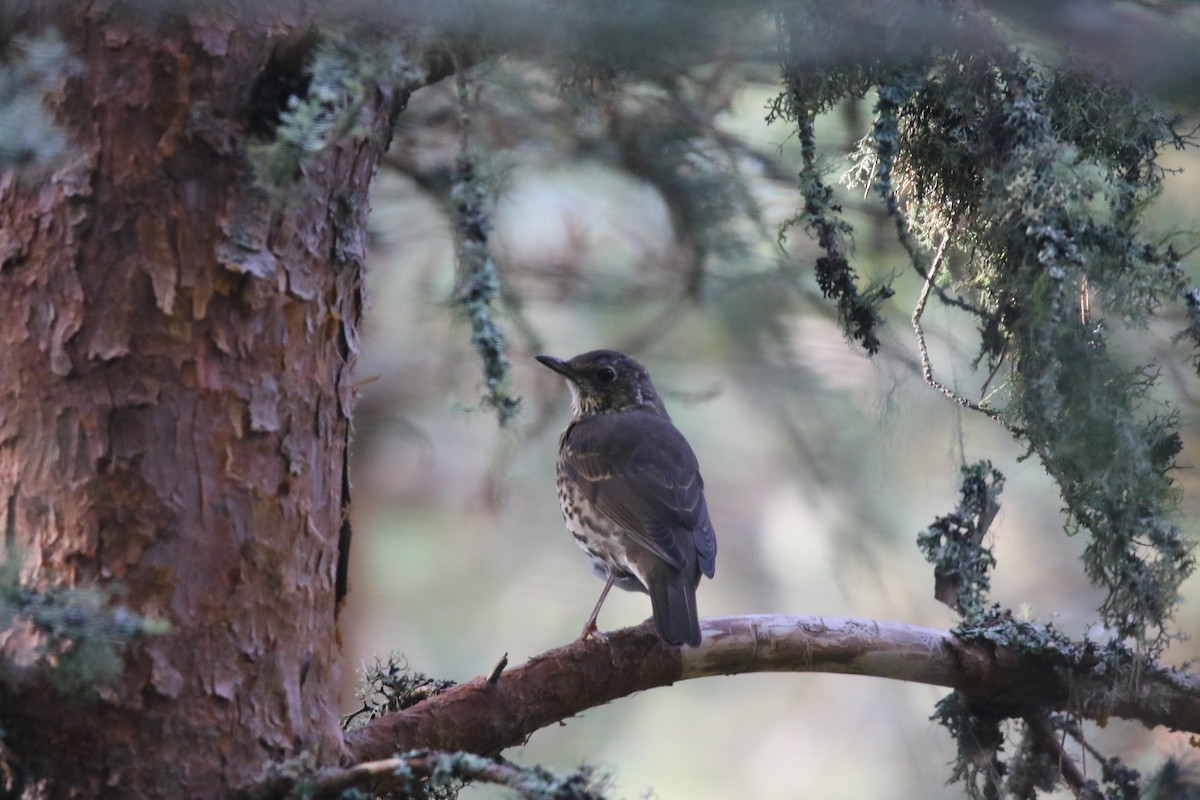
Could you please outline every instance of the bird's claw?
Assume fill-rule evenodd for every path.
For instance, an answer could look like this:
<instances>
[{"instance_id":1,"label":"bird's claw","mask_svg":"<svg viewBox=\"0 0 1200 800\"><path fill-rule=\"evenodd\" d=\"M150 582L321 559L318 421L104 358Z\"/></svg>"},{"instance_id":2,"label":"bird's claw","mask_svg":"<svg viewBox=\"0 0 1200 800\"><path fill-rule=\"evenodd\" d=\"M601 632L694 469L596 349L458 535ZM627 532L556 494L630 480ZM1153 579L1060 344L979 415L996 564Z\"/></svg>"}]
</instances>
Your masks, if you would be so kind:
<instances>
[{"instance_id":1,"label":"bird's claw","mask_svg":"<svg viewBox=\"0 0 1200 800\"><path fill-rule=\"evenodd\" d=\"M597 628L596 624L593 622L583 628L579 640L584 641L593 638L602 643L608 644L608 636Z\"/></svg>"}]
</instances>

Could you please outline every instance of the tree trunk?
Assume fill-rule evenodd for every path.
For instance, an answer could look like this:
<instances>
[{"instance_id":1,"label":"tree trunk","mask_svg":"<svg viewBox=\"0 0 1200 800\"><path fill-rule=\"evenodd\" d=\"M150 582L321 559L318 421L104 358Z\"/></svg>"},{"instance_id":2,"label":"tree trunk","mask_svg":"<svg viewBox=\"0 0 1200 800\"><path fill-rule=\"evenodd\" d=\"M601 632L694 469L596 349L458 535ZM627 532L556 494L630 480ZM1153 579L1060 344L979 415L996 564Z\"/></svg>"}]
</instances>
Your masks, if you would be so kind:
<instances>
[{"instance_id":1,"label":"tree trunk","mask_svg":"<svg viewBox=\"0 0 1200 800\"><path fill-rule=\"evenodd\" d=\"M304 20L259 6L259 21L214 16L143 22L69 4L56 25L82 67L48 101L78 150L45 180L0 179L0 513L6 514L8 543L26 558L26 573L43 583L121 585L128 608L170 620L170 633L145 638L129 648L121 677L89 702L73 705L38 677L3 693L4 741L25 777L25 793L38 796L223 797L254 781L268 761L308 751L327 764L342 754L337 707L336 589L348 535L346 466L357 324L362 305L368 186L406 93L381 89L366 101L359 133L313 157L292 205L274 207L255 186L243 149L252 132L272 129L290 86L302 85ZM7 659L29 658L29 632L3 641Z\"/></svg>"}]
</instances>

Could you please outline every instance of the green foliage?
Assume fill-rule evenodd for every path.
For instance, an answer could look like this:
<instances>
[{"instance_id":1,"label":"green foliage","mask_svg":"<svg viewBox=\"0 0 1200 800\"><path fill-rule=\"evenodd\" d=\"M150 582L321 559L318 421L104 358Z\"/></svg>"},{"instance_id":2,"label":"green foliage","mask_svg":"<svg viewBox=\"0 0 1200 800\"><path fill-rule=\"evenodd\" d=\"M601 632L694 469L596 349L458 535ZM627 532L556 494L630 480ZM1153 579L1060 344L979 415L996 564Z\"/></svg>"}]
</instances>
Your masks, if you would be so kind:
<instances>
[{"instance_id":1,"label":"green foliage","mask_svg":"<svg viewBox=\"0 0 1200 800\"><path fill-rule=\"evenodd\" d=\"M1074 643L1051 627L1020 623L996 607L965 621L955 632L966 640L982 640L1036 654L1058 664L1108 663L1114 682L1136 670L1135 660L1119 640L1132 637L1153 657L1170 637L1166 627L1177 602L1178 586L1193 568L1192 546L1172 520L1177 493L1169 475L1181 446L1175 414L1153 403L1153 374L1121 365L1107 350L1105 323L1090 316L1091 304L1128 325L1140 325L1166 299L1187 294L1174 253L1143 242L1138 233L1139 213L1159 189L1163 172L1155 161L1162 146L1181 146L1186 140L1172 121L1126 90L1065 70L1040 70L1008 51L991 57L954 55L921 86L904 96L891 123L892 103L881 86L875 136L864 141L858 175L879 173L879 164L892 161L908 190L908 223L915 238L926 247L945 237L962 257L949 280L971 298L963 307L980 319L980 357L994 369L1009 364L1003 419L1028 444L1060 487L1072 531L1087 531L1091 538L1083 556L1086 574L1108 592L1099 613L1116 638L1106 648ZM939 712L961 748L956 773L974 797L1000 796L999 777L1007 766L994 750L981 760L976 743L963 735L981 725L970 709L948 702ZM1025 798L1044 785L1039 766L1047 757L1027 738L1006 792ZM1112 760L1102 760L1107 797L1138 797L1137 773ZM982 590L971 606L978 613L987 582L975 582ZM909 247L910 257L920 273L919 253Z\"/></svg>"},{"instance_id":2,"label":"green foliage","mask_svg":"<svg viewBox=\"0 0 1200 800\"><path fill-rule=\"evenodd\" d=\"M1180 292L1180 272L1173 256L1139 239L1137 210L1157 191L1162 174L1154 159L1161 144L1183 141L1168 121L1126 92L1121 103L1080 76L1046 78L1028 63L1008 53L993 60L952 57L937 77L912 95L911 106L900 113L900 170L911 184L914 231L927 242L944 233L965 257L955 280L971 293L982 320L980 358L1009 362L1006 421L1024 437L1058 483L1073 526L1092 535L1083 561L1089 577L1108 592L1100 615L1117 634L1161 647L1181 582L1193 569L1191 547L1172 520L1176 495L1169 474L1179 447L1174 414L1154 409L1147 373L1122 366L1107 352L1105 325L1080 311L1080 296L1128 323L1141 324L1163 299ZM1110 119L1113 130L1098 134L1090 121ZM1120 147L1116 141L1132 138L1142 144Z\"/></svg>"},{"instance_id":3,"label":"green foliage","mask_svg":"<svg viewBox=\"0 0 1200 800\"><path fill-rule=\"evenodd\" d=\"M806 161L799 187L807 202L802 218L827 254L816 266L820 288L835 301L848 334L871 352L878 348L876 299L891 292L886 286L864 302L841 244L850 234L813 166L812 113L875 88L876 122L861 144L851 180L870 185L880 198L917 273L927 276L922 247L946 244L950 268L935 276L939 298L975 316L980 330L978 357L994 375L1006 364L1005 379L988 406L1037 455L1060 487L1071 531L1087 531L1084 571L1106 594L1100 618L1118 637L1137 639L1149 654L1158 652L1167 640L1180 584L1193 570L1192 544L1174 522L1177 493L1171 474L1180 445L1176 415L1153 400L1153 372L1123 365L1107 350L1108 323L1142 326L1164 301L1181 298L1192 314L1184 335L1200 342L1200 303L1185 284L1176 254L1141 238L1140 213L1159 191L1164 172L1156 160L1163 147L1181 147L1191 141L1174 120L1128 89L1067 66L1038 67L1005 45L930 53L922 60L883 57L825 71L820 81L803 68L785 67L786 89L772 113L794 121ZM801 15L781 22L790 37L811 20ZM964 294L951 299L947 286Z\"/></svg>"},{"instance_id":4,"label":"green foliage","mask_svg":"<svg viewBox=\"0 0 1200 800\"><path fill-rule=\"evenodd\" d=\"M68 152L69 146L65 132L53 121L43 105L45 95L78 69L77 61L71 58L56 31L52 27L38 36L17 36L0 46L0 162L0 170L12 168L50 167Z\"/></svg>"},{"instance_id":5,"label":"green foliage","mask_svg":"<svg viewBox=\"0 0 1200 800\"><path fill-rule=\"evenodd\" d=\"M817 163L814 130L814 112L806 104L805 98L796 90L789 95L792 99L785 114L797 124L803 162L799 188L805 202L799 215L785 223L780 233L781 241L790 227L803 223L806 230L815 236L824 254L816 261L816 278L823 295L834 300L845 335L857 342L870 354L876 353L880 346L877 330L884 325L879 306L895 293L887 284L865 289L859 288L857 276L845 255L853 228L840 217L841 207L833 201L833 189L824 180Z\"/></svg>"},{"instance_id":6,"label":"green foliage","mask_svg":"<svg viewBox=\"0 0 1200 800\"><path fill-rule=\"evenodd\" d=\"M876 86L877 102L875 107L876 117L868 137L872 170L871 174L863 179L884 202L886 212L895 224L898 239L920 274L924 274L916 247L909 235L909 224L899 199L899 189L896 185L895 175L898 161L902 156L900 128L900 112L912 97L924 84L923 77L917 73L899 70L887 74Z\"/></svg>"},{"instance_id":7,"label":"green foliage","mask_svg":"<svg viewBox=\"0 0 1200 800\"><path fill-rule=\"evenodd\" d=\"M97 686L116 678L123 668L121 653L126 645L140 636L166 633L170 626L165 620L140 616L121 606L111 606L120 589L109 587L70 588L52 585L47 588L38 588L21 580L19 561L9 553L0 566L0 629L9 629L23 624L38 634L37 643L40 665L49 680L65 694L82 699L91 699Z\"/></svg>"}]
</instances>

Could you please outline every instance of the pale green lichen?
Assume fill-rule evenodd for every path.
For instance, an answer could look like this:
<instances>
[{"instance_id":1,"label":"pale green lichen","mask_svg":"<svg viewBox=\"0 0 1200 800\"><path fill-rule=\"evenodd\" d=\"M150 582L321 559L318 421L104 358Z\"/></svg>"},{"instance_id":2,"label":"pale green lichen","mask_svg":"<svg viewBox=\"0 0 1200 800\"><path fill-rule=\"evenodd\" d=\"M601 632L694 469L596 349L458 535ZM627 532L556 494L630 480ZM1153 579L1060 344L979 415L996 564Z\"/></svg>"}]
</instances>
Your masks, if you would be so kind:
<instances>
[{"instance_id":1,"label":"pale green lichen","mask_svg":"<svg viewBox=\"0 0 1200 800\"><path fill-rule=\"evenodd\" d=\"M122 655L126 646L139 637L166 633L171 628L165 619L142 616L114 602L120 595L120 587L85 586L69 587L54 583L49 575L43 575L37 586L22 578L19 562L10 552L0 557L0 629L26 626L37 633L37 667L53 685L65 694L83 699L93 698L97 689L119 676L124 667Z\"/></svg>"},{"instance_id":2,"label":"pale green lichen","mask_svg":"<svg viewBox=\"0 0 1200 800\"><path fill-rule=\"evenodd\" d=\"M53 166L69 152L70 148L66 133L52 118L45 108L45 95L71 75L79 71L79 62L68 54L66 46L55 29L50 28L40 35L13 37L0 50L0 171L11 168L30 169Z\"/></svg>"},{"instance_id":3,"label":"pale green lichen","mask_svg":"<svg viewBox=\"0 0 1200 800\"><path fill-rule=\"evenodd\" d=\"M306 65L301 66L303 80L296 81L305 91L286 98L284 107L278 111L278 120L267 126L271 133L269 141L250 145L248 151L259 185L279 201L284 201L296 190L307 166L331 148L353 138L367 135L371 122L365 116L372 93L383 85L403 89L417 82L421 74L413 61L406 57L409 49L406 41L395 39L376 41L374 37L354 37L350 34L327 31L313 45ZM271 109L261 109L260 113L272 114Z\"/></svg>"}]
</instances>

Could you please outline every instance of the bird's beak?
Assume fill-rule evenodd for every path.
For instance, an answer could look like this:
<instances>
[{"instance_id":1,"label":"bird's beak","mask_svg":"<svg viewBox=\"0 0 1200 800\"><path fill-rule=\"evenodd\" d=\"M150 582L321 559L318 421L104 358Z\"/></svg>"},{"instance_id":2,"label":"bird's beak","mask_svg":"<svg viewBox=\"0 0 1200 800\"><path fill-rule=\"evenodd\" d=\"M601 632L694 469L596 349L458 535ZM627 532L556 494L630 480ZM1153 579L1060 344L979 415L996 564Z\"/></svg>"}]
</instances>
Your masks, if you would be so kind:
<instances>
[{"instance_id":1,"label":"bird's beak","mask_svg":"<svg viewBox=\"0 0 1200 800\"><path fill-rule=\"evenodd\" d=\"M578 374L572 369L568 363L558 358L546 355L540 355L535 358L545 366L560 374L573 383L577 383L579 379Z\"/></svg>"}]
</instances>

